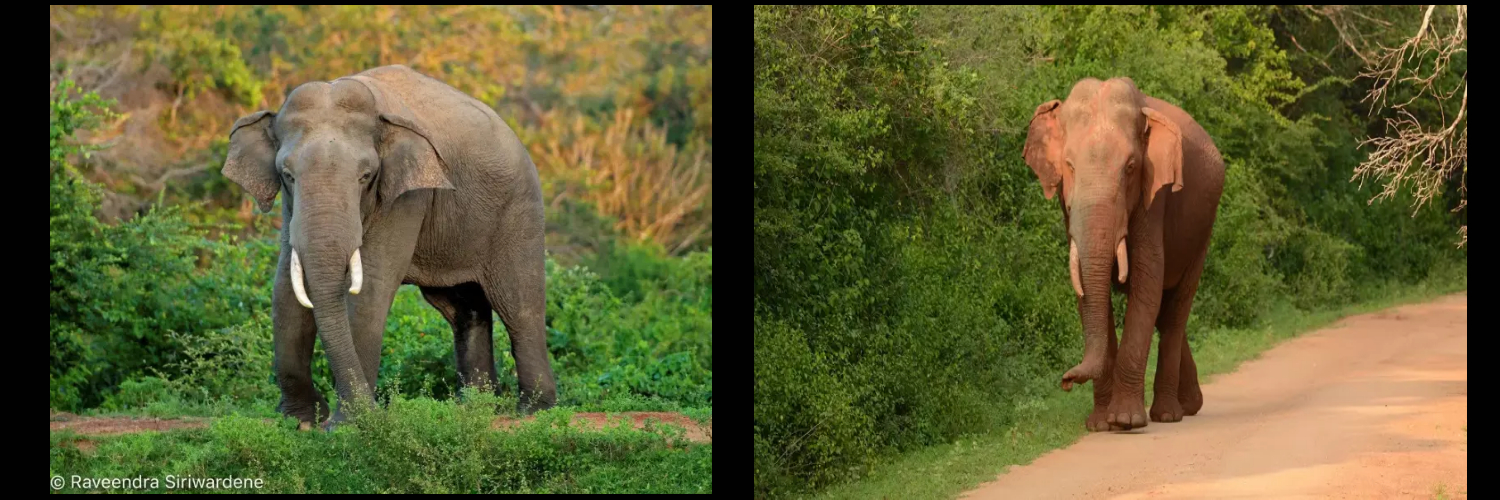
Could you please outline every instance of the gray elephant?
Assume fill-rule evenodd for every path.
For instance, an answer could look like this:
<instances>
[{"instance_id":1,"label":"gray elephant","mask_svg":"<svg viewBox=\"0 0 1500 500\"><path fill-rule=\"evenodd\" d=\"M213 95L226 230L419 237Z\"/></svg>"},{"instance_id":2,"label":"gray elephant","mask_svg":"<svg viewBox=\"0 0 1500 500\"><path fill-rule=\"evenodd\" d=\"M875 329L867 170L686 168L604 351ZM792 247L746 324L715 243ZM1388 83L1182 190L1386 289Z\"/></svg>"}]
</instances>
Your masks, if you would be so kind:
<instances>
[{"instance_id":1,"label":"gray elephant","mask_svg":"<svg viewBox=\"0 0 1500 500\"><path fill-rule=\"evenodd\" d=\"M1035 109L1022 155L1039 180L1048 199L1058 193L1069 240L1070 272L1086 340L1083 361L1063 375L1061 387L1068 391L1073 384L1094 380L1095 408L1084 424L1092 431L1146 427L1148 421L1175 422L1202 409L1202 395L1185 329L1204 266L1225 179L1224 163L1210 136L1189 114L1172 104L1143 94L1128 77L1103 81L1087 78L1076 83L1066 101L1051 100ZM1148 413L1144 406L1144 375L1153 328L1161 331L1153 404ZM1112 286L1127 295L1123 332L1117 346L1110 294Z\"/></svg>"},{"instance_id":2,"label":"gray elephant","mask_svg":"<svg viewBox=\"0 0 1500 500\"><path fill-rule=\"evenodd\" d=\"M314 387L309 373L315 333L321 338L331 366L340 403L329 424L343 421L353 402L369 403L376 385L386 317L398 287L405 282L419 286L425 299L452 324L460 383L498 388L493 359L491 310L497 311L510 336L519 381L520 409L524 414L556 405L556 385L548 357L544 327L544 232L543 201L536 167L513 131L485 104L441 82L399 65L377 68L329 82L307 82L291 92L278 112L260 111L241 118L233 126L223 174L249 192L264 211L269 211L278 192L283 195L281 253L273 294L274 365L282 396L278 410L308 425L328 417L329 403Z\"/></svg>"}]
</instances>

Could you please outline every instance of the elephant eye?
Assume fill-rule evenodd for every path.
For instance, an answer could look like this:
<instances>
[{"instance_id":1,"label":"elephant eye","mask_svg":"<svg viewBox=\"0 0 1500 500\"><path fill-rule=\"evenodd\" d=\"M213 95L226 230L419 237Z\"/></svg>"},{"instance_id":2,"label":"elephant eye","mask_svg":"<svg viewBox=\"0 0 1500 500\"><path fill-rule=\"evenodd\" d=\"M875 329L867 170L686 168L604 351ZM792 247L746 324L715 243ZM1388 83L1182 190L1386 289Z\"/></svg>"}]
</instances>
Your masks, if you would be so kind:
<instances>
[{"instance_id":1,"label":"elephant eye","mask_svg":"<svg viewBox=\"0 0 1500 500\"><path fill-rule=\"evenodd\" d=\"M361 183L362 182L368 182L370 179L372 174L371 173L367 171L362 174L360 178Z\"/></svg>"},{"instance_id":2,"label":"elephant eye","mask_svg":"<svg viewBox=\"0 0 1500 500\"><path fill-rule=\"evenodd\" d=\"M282 174L283 178L289 183L294 182L294 178L290 171L283 169Z\"/></svg>"}]
</instances>

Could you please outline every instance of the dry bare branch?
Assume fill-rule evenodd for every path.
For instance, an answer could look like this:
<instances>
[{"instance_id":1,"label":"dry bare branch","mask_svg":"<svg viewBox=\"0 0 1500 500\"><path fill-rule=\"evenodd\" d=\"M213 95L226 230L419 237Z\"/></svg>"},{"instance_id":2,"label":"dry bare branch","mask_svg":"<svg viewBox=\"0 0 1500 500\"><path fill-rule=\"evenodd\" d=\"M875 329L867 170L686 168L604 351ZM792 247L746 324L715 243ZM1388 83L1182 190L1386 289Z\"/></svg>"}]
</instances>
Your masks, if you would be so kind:
<instances>
[{"instance_id":1,"label":"dry bare branch","mask_svg":"<svg viewBox=\"0 0 1500 500\"><path fill-rule=\"evenodd\" d=\"M1356 43L1356 39L1363 40L1356 25L1346 16L1345 6L1332 5L1319 8L1308 6L1302 6L1327 18L1339 35L1340 39L1356 56L1361 58L1368 66L1374 63L1361 51Z\"/></svg>"},{"instance_id":2,"label":"dry bare branch","mask_svg":"<svg viewBox=\"0 0 1500 500\"><path fill-rule=\"evenodd\" d=\"M1382 190L1371 198L1370 203L1394 196L1398 190L1408 185L1412 187L1414 212L1440 194L1448 180L1458 176L1460 200L1454 212L1466 208L1467 132L1467 76L1466 71L1450 89L1442 87L1437 80L1451 70L1450 62L1453 55L1466 51L1466 6L1456 6L1456 26L1451 35L1441 36L1431 22L1436 6L1427 6L1418 31L1395 47L1380 49L1359 76L1373 80L1374 84L1364 100L1371 101L1371 114L1381 108L1395 83L1412 86L1416 91L1407 101L1389 106L1397 115L1385 120L1389 135L1363 140L1360 146L1375 146L1367 159L1355 169L1352 181L1369 179L1384 183ZM1433 101L1443 118L1439 124L1426 126L1406 108L1421 99ZM1461 87L1462 95L1457 111L1451 119L1446 116L1449 100L1459 93ZM1465 224L1459 229L1460 245L1466 244L1467 233ZM1427 70L1422 70L1422 64L1431 64Z\"/></svg>"}]
</instances>

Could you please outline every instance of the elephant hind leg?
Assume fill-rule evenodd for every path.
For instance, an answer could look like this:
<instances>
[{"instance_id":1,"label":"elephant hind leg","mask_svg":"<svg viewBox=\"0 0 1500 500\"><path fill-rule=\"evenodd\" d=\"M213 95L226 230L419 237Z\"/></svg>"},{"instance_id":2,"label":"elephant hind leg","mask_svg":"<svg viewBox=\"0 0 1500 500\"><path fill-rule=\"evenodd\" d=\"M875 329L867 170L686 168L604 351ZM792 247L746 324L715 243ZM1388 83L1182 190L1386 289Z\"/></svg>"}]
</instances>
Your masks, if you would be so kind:
<instances>
[{"instance_id":1,"label":"elephant hind leg","mask_svg":"<svg viewBox=\"0 0 1500 500\"><path fill-rule=\"evenodd\" d=\"M513 219L512 231L495 243L494 255L484 274L482 284L485 295L502 321L509 336L518 379L518 411L525 414L555 406L557 399L556 383L548 355L545 318L545 308L544 227L538 207L520 207Z\"/></svg>"},{"instance_id":2,"label":"elephant hind leg","mask_svg":"<svg viewBox=\"0 0 1500 500\"><path fill-rule=\"evenodd\" d=\"M1184 338L1182 351L1178 395L1184 414L1188 416L1196 415L1202 407L1203 399L1199 382L1196 365L1192 358L1190 345Z\"/></svg>"},{"instance_id":3,"label":"elephant hind leg","mask_svg":"<svg viewBox=\"0 0 1500 500\"><path fill-rule=\"evenodd\" d=\"M424 298L445 317L454 330L455 354L460 384L469 387L479 387L501 393L494 366L491 306L482 289L477 283L469 282L450 287L421 287Z\"/></svg>"},{"instance_id":4,"label":"elephant hind leg","mask_svg":"<svg viewBox=\"0 0 1500 500\"><path fill-rule=\"evenodd\" d=\"M1163 303L1156 326L1160 333L1158 348L1157 368L1153 388L1154 394L1151 408L1149 414L1152 421L1161 422L1176 422L1181 420L1185 413L1180 404L1178 394L1182 352L1185 341L1182 329L1175 327L1179 315L1185 316L1179 298L1178 290L1168 290L1163 292Z\"/></svg>"},{"instance_id":5,"label":"elephant hind leg","mask_svg":"<svg viewBox=\"0 0 1500 500\"><path fill-rule=\"evenodd\" d=\"M1179 421L1186 415L1196 414L1201 409L1202 397L1198 384L1197 369L1192 359L1185 332L1186 325L1203 267L1204 255L1200 255L1195 263L1191 265L1175 289L1164 291L1162 308L1157 323L1160 334L1158 362L1151 415L1153 420L1165 422Z\"/></svg>"}]
</instances>

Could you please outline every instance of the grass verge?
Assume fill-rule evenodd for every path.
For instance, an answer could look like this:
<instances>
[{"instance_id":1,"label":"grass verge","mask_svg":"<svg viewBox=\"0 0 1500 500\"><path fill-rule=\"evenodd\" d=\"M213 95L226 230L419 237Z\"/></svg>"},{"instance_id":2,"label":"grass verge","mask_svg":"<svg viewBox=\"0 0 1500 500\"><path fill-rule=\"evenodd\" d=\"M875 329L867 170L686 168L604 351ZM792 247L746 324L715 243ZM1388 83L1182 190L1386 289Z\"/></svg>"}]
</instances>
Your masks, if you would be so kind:
<instances>
[{"instance_id":1,"label":"grass verge","mask_svg":"<svg viewBox=\"0 0 1500 500\"><path fill-rule=\"evenodd\" d=\"M326 493L339 492L362 493L712 493L712 445L687 442L679 427L665 426L638 430L620 423L597 430L582 428L572 420L573 410L561 408L537 413L537 418L506 431L491 430L496 401L480 398L464 403L394 397L386 410L369 413L331 433L298 431L290 418L274 425L256 417L233 415L214 419L207 428L88 437L66 431L52 432L50 467L56 492L201 492ZM240 479L240 483L203 484L203 480ZM134 482L111 484L116 478ZM700 410L694 418L708 416Z\"/></svg>"}]
</instances>

